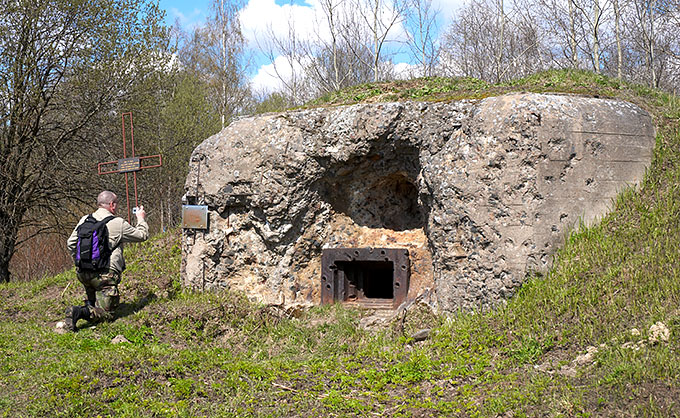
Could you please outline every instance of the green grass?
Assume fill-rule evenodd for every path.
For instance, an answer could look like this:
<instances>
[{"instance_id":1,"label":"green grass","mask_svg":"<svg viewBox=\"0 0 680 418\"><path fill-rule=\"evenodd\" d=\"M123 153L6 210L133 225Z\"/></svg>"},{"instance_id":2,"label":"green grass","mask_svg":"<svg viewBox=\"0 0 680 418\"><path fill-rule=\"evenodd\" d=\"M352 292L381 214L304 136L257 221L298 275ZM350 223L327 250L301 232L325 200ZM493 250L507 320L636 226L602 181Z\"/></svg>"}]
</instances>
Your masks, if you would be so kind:
<instances>
[{"instance_id":1,"label":"green grass","mask_svg":"<svg viewBox=\"0 0 680 418\"><path fill-rule=\"evenodd\" d=\"M78 304L83 295L73 271L32 282L0 284L0 416L128 417L225 416L518 416L679 416L680 408L680 101L667 94L581 71L553 71L498 86L472 80L427 79L359 86L319 100L317 105L388 99L449 100L466 97L478 98L510 91L551 91L617 97L638 103L652 114L659 130L652 164L641 187L623 192L613 203L614 210L597 225L572 232L558 252L551 272L528 279L516 296L492 312L478 313L460 312L450 318L410 317L410 327L434 326L430 340L414 344L393 325L377 333L359 329L362 312L338 306L315 307L294 318L277 308L252 304L242 295L226 292L198 294L181 289L179 282L180 255L178 230L154 237L150 242L125 248L128 267L121 288L123 296L122 317L111 323L83 327L78 333L60 335L52 331L67 305ZM629 347L647 339L650 326L660 320L671 330L669 343L645 344L637 350ZM573 362L591 346L598 350L581 365ZM129 343L112 344L113 337L123 335Z\"/></svg>"}]
</instances>

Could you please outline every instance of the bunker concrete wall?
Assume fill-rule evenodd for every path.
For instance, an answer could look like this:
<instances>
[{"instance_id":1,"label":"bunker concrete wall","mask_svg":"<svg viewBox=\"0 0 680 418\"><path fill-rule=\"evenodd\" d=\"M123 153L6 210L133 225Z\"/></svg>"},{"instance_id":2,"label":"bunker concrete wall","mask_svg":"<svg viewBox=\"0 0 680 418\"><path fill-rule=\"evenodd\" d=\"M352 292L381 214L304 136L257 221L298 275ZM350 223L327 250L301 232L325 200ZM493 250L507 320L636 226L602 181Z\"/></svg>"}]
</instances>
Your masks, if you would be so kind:
<instances>
[{"instance_id":1,"label":"bunker concrete wall","mask_svg":"<svg viewBox=\"0 0 680 418\"><path fill-rule=\"evenodd\" d=\"M636 105L616 100L551 94L512 94L478 101L368 104L288 112L241 119L200 144L192 155L185 196L186 203L208 205L210 222L208 231L185 230L182 242L182 283L194 289L230 288L244 291L252 298L267 302L291 304L317 304L320 299L320 261L322 248L355 247L408 248L411 260L411 299L427 289L433 289L440 308L445 311L491 306L514 293L530 271L546 271L556 249L580 219L589 224L607 213L617 192L640 181L651 160L655 133L650 116Z\"/></svg>"}]
</instances>

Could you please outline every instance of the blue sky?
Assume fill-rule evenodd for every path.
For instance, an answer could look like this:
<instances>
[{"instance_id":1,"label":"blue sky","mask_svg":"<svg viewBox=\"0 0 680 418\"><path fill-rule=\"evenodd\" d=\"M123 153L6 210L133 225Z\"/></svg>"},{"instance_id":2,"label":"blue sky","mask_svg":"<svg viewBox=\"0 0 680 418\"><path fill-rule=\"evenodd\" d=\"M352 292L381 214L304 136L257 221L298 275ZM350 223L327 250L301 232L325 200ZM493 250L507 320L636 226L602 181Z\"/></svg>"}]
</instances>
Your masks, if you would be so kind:
<instances>
[{"instance_id":1,"label":"blue sky","mask_svg":"<svg viewBox=\"0 0 680 418\"><path fill-rule=\"evenodd\" d=\"M166 24L171 25L175 23L176 19L179 19L182 26L189 27L200 24L205 20L209 13L210 4L210 0L160 0L159 2L160 8L166 11Z\"/></svg>"},{"instance_id":2,"label":"blue sky","mask_svg":"<svg viewBox=\"0 0 680 418\"><path fill-rule=\"evenodd\" d=\"M297 15L312 13L312 7L303 0L293 0L292 7L290 0L246 0L246 5L242 10L242 28L251 47L254 51L255 67L251 69L251 80L256 90L272 91L280 86L280 82L268 73L272 72L271 61L266 58L264 54L257 52L257 42L265 37L266 25L277 26L285 23L282 19L282 10L296 9L293 13ZM160 8L166 11L166 25L172 25L178 21L186 31L202 24L211 13L212 0L159 0ZM308 25L310 19L298 19Z\"/></svg>"},{"instance_id":3,"label":"blue sky","mask_svg":"<svg viewBox=\"0 0 680 418\"><path fill-rule=\"evenodd\" d=\"M166 11L166 24L171 25L178 19L185 28L192 27L196 25L200 25L207 17L210 14L211 0L159 0L160 8ZM279 6L283 6L291 3L290 1L282 0L274 0L274 3ZM301 6L309 6L302 0L293 0L292 3Z\"/></svg>"},{"instance_id":4,"label":"blue sky","mask_svg":"<svg viewBox=\"0 0 680 418\"><path fill-rule=\"evenodd\" d=\"M258 46L268 39L268 33L274 32L279 37L284 37L288 32L288 21L294 22L298 36L318 36L315 22L321 14L318 0L280 0L245 0L245 5L241 10L241 24L243 32L251 49L255 52L256 66L251 71L251 82L255 90L264 91L272 91L280 87L280 82L273 74L273 66L271 61L266 58L264 54L258 51ZM160 7L166 11L166 24L171 25L178 21L185 30L190 30L202 24L211 13L211 0L159 0ZM442 25L446 26L455 9L461 5L464 0L432 0L435 7L439 8ZM394 64L408 65L406 54L399 54L392 57ZM276 57L274 61L278 63L277 68L280 72L285 62L284 57ZM403 34L398 27L394 36L403 38Z\"/></svg>"}]
</instances>

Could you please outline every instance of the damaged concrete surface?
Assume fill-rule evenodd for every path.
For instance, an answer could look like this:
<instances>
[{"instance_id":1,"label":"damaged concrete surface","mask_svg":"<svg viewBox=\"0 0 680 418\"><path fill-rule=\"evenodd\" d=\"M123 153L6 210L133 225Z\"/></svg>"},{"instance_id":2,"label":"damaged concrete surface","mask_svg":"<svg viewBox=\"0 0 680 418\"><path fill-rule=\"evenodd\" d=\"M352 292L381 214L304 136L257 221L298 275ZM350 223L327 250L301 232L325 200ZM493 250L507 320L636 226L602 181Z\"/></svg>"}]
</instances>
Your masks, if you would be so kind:
<instances>
[{"instance_id":1,"label":"damaged concrete surface","mask_svg":"<svg viewBox=\"0 0 680 418\"><path fill-rule=\"evenodd\" d=\"M617 192L640 181L651 159L655 138L651 117L636 105L616 100L549 94L513 94L476 101L366 104L265 115L238 120L194 149L186 184L185 203L209 206L208 231L184 230L182 280L185 286L196 289L233 288L266 303L318 304L320 300L320 263L322 248L357 247L405 248L409 250L411 274L409 300L431 288L435 292L438 308L444 311L489 307L513 294L531 271L546 271L556 248L581 218L587 224L607 213Z\"/></svg>"}]
</instances>

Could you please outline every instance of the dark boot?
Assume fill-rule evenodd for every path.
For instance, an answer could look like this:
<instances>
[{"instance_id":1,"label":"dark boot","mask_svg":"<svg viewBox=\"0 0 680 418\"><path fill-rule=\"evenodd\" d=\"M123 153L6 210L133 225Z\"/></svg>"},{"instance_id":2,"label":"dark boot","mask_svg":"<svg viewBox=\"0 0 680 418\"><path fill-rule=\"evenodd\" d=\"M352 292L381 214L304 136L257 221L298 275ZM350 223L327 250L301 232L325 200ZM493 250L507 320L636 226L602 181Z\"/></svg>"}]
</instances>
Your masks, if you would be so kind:
<instances>
[{"instance_id":1,"label":"dark boot","mask_svg":"<svg viewBox=\"0 0 680 418\"><path fill-rule=\"evenodd\" d=\"M77 320L82 319L89 320L91 316L88 306L72 306L66 309L66 319L65 321L67 329L71 330L73 332L77 332Z\"/></svg>"}]
</instances>

